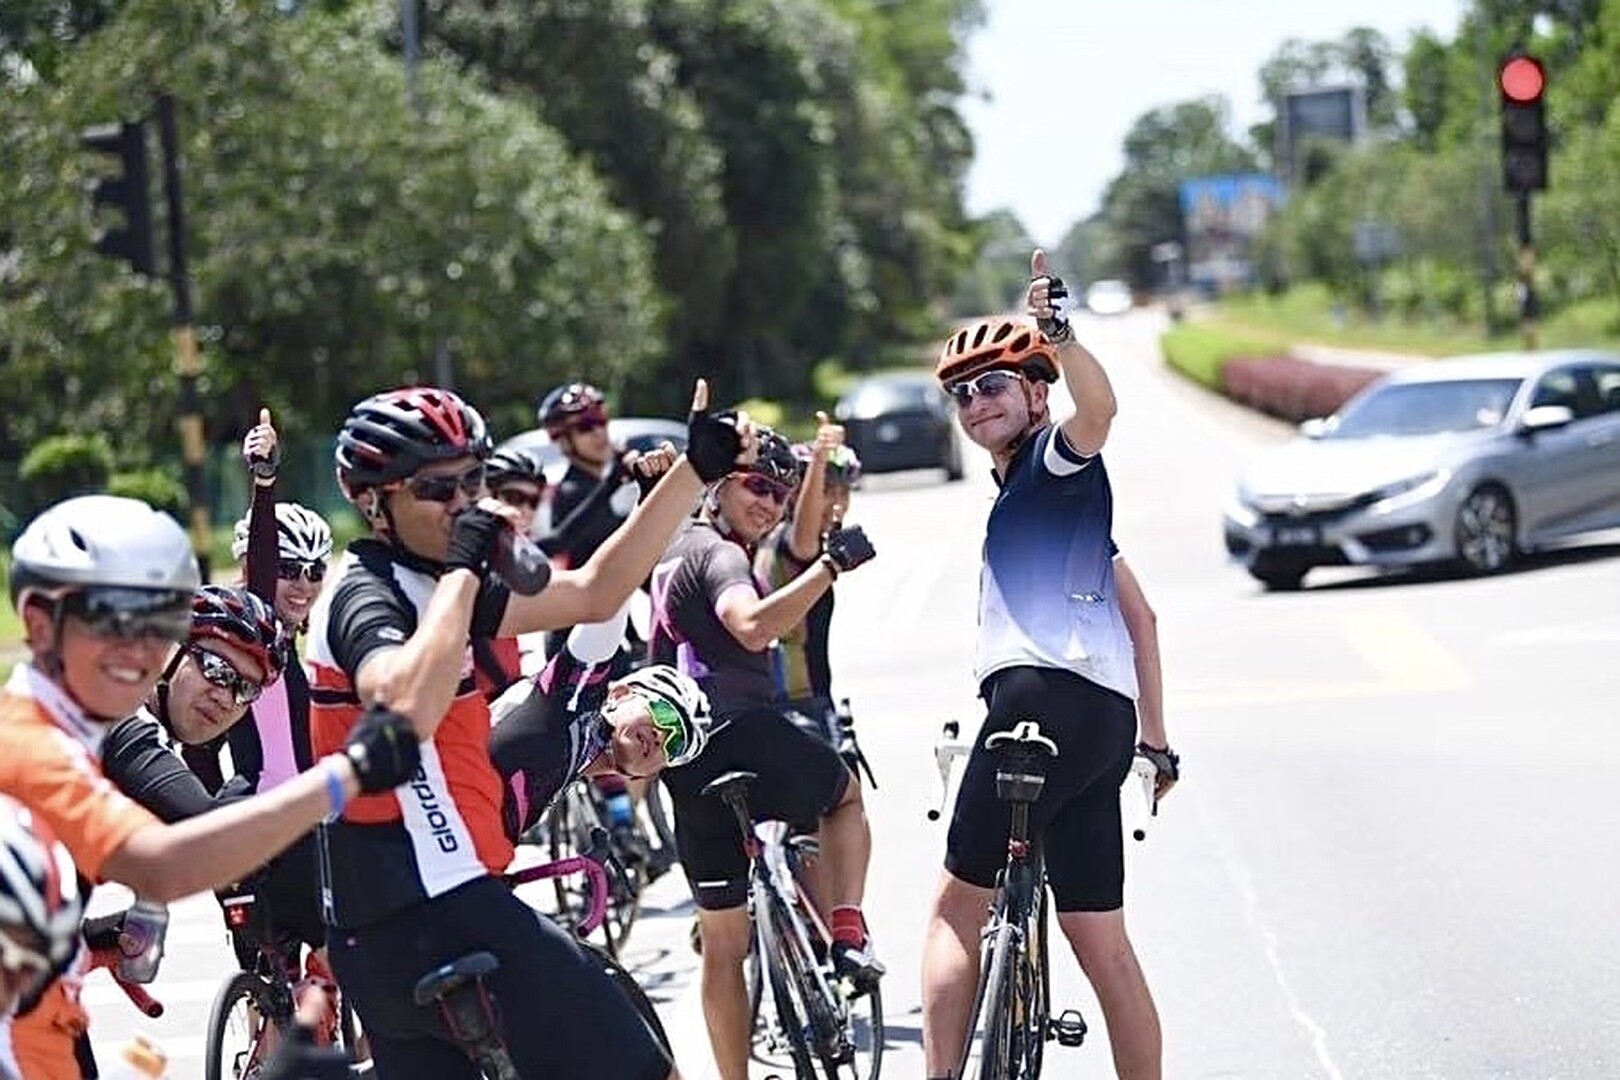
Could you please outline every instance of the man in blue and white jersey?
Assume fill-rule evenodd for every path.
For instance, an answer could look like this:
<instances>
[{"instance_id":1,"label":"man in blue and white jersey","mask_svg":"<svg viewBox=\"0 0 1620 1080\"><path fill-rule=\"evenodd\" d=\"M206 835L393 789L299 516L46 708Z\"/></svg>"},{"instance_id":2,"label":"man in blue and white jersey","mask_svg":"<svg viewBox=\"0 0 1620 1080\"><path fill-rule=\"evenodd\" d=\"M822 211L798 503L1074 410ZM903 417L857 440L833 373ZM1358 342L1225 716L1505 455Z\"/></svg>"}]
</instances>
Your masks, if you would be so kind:
<instances>
[{"instance_id":1,"label":"man in blue and white jersey","mask_svg":"<svg viewBox=\"0 0 1620 1080\"><path fill-rule=\"evenodd\" d=\"M1174 777L1176 759L1166 744L1137 746L1135 658L1115 579L1112 490L1100 453L1117 407L1108 375L1053 308L1057 284L1039 250L1032 256L1028 319L999 316L960 328L946 343L935 373L956 404L965 436L991 453L999 490L987 523L981 575L976 675L988 712L964 773L947 841L945 868L925 941L923 969L924 1041L929 1078L951 1077L961 1057L977 975L980 932L997 874L1006 861L1010 811L996 796L994 757L984 748L987 737L1031 718L1059 749L1040 798L1030 809L1030 833L1041 842L1060 926L1096 991L1107 1025L1116 1068L1122 1076L1157 1078L1161 1070L1162 1039L1155 1005L1124 928L1121 788L1138 748L1159 766L1161 789ZM1075 413L1060 424L1050 423L1048 393L1061 374L1074 403Z\"/></svg>"}]
</instances>

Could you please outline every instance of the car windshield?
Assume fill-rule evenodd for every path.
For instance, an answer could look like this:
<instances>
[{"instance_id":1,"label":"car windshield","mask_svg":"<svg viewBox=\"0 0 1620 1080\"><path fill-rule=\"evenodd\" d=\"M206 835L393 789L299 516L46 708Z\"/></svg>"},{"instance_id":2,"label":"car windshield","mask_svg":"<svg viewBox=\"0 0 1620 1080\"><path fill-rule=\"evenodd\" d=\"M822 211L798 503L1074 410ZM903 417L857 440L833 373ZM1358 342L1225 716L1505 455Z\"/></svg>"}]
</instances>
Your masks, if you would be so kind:
<instances>
[{"instance_id":1,"label":"car windshield","mask_svg":"<svg viewBox=\"0 0 1620 1080\"><path fill-rule=\"evenodd\" d=\"M869 383L858 387L850 397L848 406L851 416L870 417L902 410L926 410L938 392L931 383L922 381L885 381Z\"/></svg>"},{"instance_id":2,"label":"car windshield","mask_svg":"<svg viewBox=\"0 0 1620 1080\"><path fill-rule=\"evenodd\" d=\"M1502 421L1522 380L1505 378L1401 383L1390 383L1349 404L1326 434L1326 438L1339 439L1384 436L1420 436L1493 427Z\"/></svg>"}]
</instances>

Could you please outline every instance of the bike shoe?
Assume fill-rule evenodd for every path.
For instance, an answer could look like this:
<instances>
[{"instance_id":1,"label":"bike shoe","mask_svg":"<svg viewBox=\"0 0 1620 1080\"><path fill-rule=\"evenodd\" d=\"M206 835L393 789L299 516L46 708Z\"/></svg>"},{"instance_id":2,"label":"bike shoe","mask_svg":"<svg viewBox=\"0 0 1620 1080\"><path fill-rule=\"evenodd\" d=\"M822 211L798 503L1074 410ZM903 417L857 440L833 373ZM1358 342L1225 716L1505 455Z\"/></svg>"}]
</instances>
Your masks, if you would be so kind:
<instances>
[{"instance_id":1,"label":"bike shoe","mask_svg":"<svg viewBox=\"0 0 1620 1080\"><path fill-rule=\"evenodd\" d=\"M885 966L864 949L845 942L834 942L831 952L834 972L837 976L848 979L858 995L867 993L877 988L879 981L886 972Z\"/></svg>"}]
</instances>

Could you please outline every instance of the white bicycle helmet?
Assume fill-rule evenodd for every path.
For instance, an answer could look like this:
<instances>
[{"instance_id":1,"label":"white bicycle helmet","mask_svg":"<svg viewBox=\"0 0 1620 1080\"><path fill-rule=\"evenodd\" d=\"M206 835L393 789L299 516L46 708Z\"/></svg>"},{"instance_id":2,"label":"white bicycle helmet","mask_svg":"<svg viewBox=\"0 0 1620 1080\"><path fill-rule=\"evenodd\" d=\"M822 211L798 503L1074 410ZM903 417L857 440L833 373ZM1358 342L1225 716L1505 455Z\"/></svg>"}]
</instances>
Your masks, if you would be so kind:
<instances>
[{"instance_id":1,"label":"white bicycle helmet","mask_svg":"<svg viewBox=\"0 0 1620 1080\"><path fill-rule=\"evenodd\" d=\"M55 970L67 962L78 948L83 908L76 870L68 851L41 822L22 805L8 798L0 798L0 932L27 931L26 939L14 943L22 945L36 940L45 944L44 956Z\"/></svg>"},{"instance_id":2,"label":"white bicycle helmet","mask_svg":"<svg viewBox=\"0 0 1620 1080\"><path fill-rule=\"evenodd\" d=\"M121 588L189 594L200 586L200 571L187 534L175 519L137 499L107 495L87 495L67 499L43 511L31 521L12 546L9 590L13 604L21 608L23 594L32 590L59 592L90 588Z\"/></svg>"},{"instance_id":3,"label":"white bicycle helmet","mask_svg":"<svg viewBox=\"0 0 1620 1080\"><path fill-rule=\"evenodd\" d=\"M319 514L297 503L291 502L278 502L275 506L279 559L306 562L327 559L333 548L332 532L329 525ZM232 558L240 562L248 551L251 512L235 523L231 548Z\"/></svg>"},{"instance_id":4,"label":"white bicycle helmet","mask_svg":"<svg viewBox=\"0 0 1620 1080\"><path fill-rule=\"evenodd\" d=\"M668 765L677 766L686 764L698 757L706 745L712 724L712 717L708 697L691 678L667 665L650 665L634 671L614 682L615 686L625 687L640 695L656 697L672 706L679 715L686 732L686 744L681 753L669 760Z\"/></svg>"}]
</instances>

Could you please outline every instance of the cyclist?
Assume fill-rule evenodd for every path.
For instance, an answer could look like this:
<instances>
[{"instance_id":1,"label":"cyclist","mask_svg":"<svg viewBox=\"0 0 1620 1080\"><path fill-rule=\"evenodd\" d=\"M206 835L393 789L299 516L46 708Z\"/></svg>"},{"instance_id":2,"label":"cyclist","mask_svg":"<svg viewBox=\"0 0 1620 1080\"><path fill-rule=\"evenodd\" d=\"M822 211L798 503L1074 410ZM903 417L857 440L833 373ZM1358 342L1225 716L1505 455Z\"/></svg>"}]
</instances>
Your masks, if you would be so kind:
<instances>
[{"instance_id":1,"label":"cyclist","mask_svg":"<svg viewBox=\"0 0 1620 1080\"><path fill-rule=\"evenodd\" d=\"M471 641L610 618L647 574L705 482L752 458L752 436L746 419L729 424L707 413L707 386L700 381L693 401L688 452L582 568L557 570L537 596L512 595L491 569L516 514L492 498L478 501L489 440L481 415L450 391L421 386L383 392L354 405L339 434L336 461L339 483L370 528L370 535L351 544L311 614L312 725L318 750L340 744L363 706L382 697L411 720L424 741L421 765L410 784L375 798L358 800L323 832L322 867L332 968L364 1023L378 1073L389 1078L477 1076L476 1067L454 1044L434 1011L415 1005L410 992L419 976L470 951L489 951L501 965L488 984L505 1013L507 1046L521 1074L639 1078L672 1075L669 1064L627 1000L561 929L537 918L499 879L514 853L502 819L503 783L489 757L490 710L471 680Z\"/></svg>"},{"instance_id":2,"label":"cyclist","mask_svg":"<svg viewBox=\"0 0 1620 1080\"><path fill-rule=\"evenodd\" d=\"M605 397L599 389L585 382L572 382L554 388L541 401L538 412L540 422L567 460L567 468L552 489L543 524L551 554L570 566L581 566L625 519L635 504L634 492L625 490L625 478L617 466L622 455L609 438Z\"/></svg>"},{"instance_id":3,"label":"cyclist","mask_svg":"<svg viewBox=\"0 0 1620 1080\"><path fill-rule=\"evenodd\" d=\"M80 947L79 929L83 911L82 896L71 857L44 822L21 804L0 796L0 1015L10 1015L22 1000L38 995L49 981L68 966ZM6 1037L7 1030L0 1027L0 1077L17 1072Z\"/></svg>"},{"instance_id":4,"label":"cyclist","mask_svg":"<svg viewBox=\"0 0 1620 1080\"><path fill-rule=\"evenodd\" d=\"M532 535L536 513L541 501L546 482L538 461L524 450L507 448L494 451L485 461L485 482L489 494L515 511L514 528L522 535ZM491 639L475 639L473 643L475 675L479 688L492 702L522 677L522 657L519 638L510 636Z\"/></svg>"},{"instance_id":5,"label":"cyclist","mask_svg":"<svg viewBox=\"0 0 1620 1080\"><path fill-rule=\"evenodd\" d=\"M404 720L379 709L367 715L342 750L277 790L175 825L165 825L106 781L96 760L106 727L131 713L152 693L174 645L188 641L198 568L185 533L173 519L134 499L94 495L73 498L50 507L29 523L12 548L8 591L24 625L30 659L17 665L0 696L0 792L19 800L55 832L87 879L121 881L143 897L164 902L231 882L277 853L358 792L390 789L414 772L418 746ZM27 1071L28 1078L81 1075L78 1061L58 1056Z\"/></svg>"},{"instance_id":6,"label":"cyclist","mask_svg":"<svg viewBox=\"0 0 1620 1080\"><path fill-rule=\"evenodd\" d=\"M756 575L773 590L782 587L811 565L822 554L824 538L841 527L848 508L851 488L861 473L861 463L855 451L843 443L843 428L828 421L825 413L819 413L815 442L794 444L793 451L804 472L790 517L771 531L761 543L755 561ZM781 695L790 701L816 700L830 710L832 694L828 648L835 590L830 588L811 608L805 620L781 636L777 657Z\"/></svg>"},{"instance_id":7,"label":"cyclist","mask_svg":"<svg viewBox=\"0 0 1620 1080\"><path fill-rule=\"evenodd\" d=\"M733 816L719 801L701 793L704 785L726 771L745 768L761 777L751 798L760 817L800 822L822 821L823 859L830 884L834 963L860 986L871 987L883 970L870 956L861 904L871 839L858 784L831 745L796 728L780 708L770 652L774 640L800 622L841 572L858 567L875 554L860 528L840 529L829 536L824 554L786 586L763 596L750 565L755 545L779 522L799 480L799 466L787 442L769 429L761 429L758 461L709 484L700 514L675 539L653 575L654 619L651 656L691 674L709 697L719 722L702 760L663 773L675 810L677 848L698 906L702 943L702 998L715 1059L724 1080L740 1080L747 1075L750 1018L743 969L750 937L746 905L747 861Z\"/></svg>"},{"instance_id":8,"label":"cyclist","mask_svg":"<svg viewBox=\"0 0 1620 1080\"><path fill-rule=\"evenodd\" d=\"M1044 252L1033 253L1027 301L1034 320L989 317L961 329L947 340L935 373L958 407L958 420L966 436L991 453L1000 490L987 524L981 584L977 674L989 711L961 782L947 843L945 868L926 936L923 965L923 1023L927 1076L948 1078L958 1063L976 980L979 936L997 872L1005 861L1009 814L996 797L993 759L983 747L984 736L1033 718L1060 751L1030 822L1042 842L1059 922L1101 1003L1118 1073L1152 1078L1160 1075L1161 1037L1156 1009L1126 932L1122 911L1123 862L1119 791L1133 758L1136 680L1129 635L1120 610L1112 563L1112 497L1101 451L1117 407L1107 373L1056 312ZM1048 392L1061 373L1074 403L1075 413L1057 426L1048 421ZM1173 774L1174 758L1161 746L1155 763Z\"/></svg>"}]
</instances>

